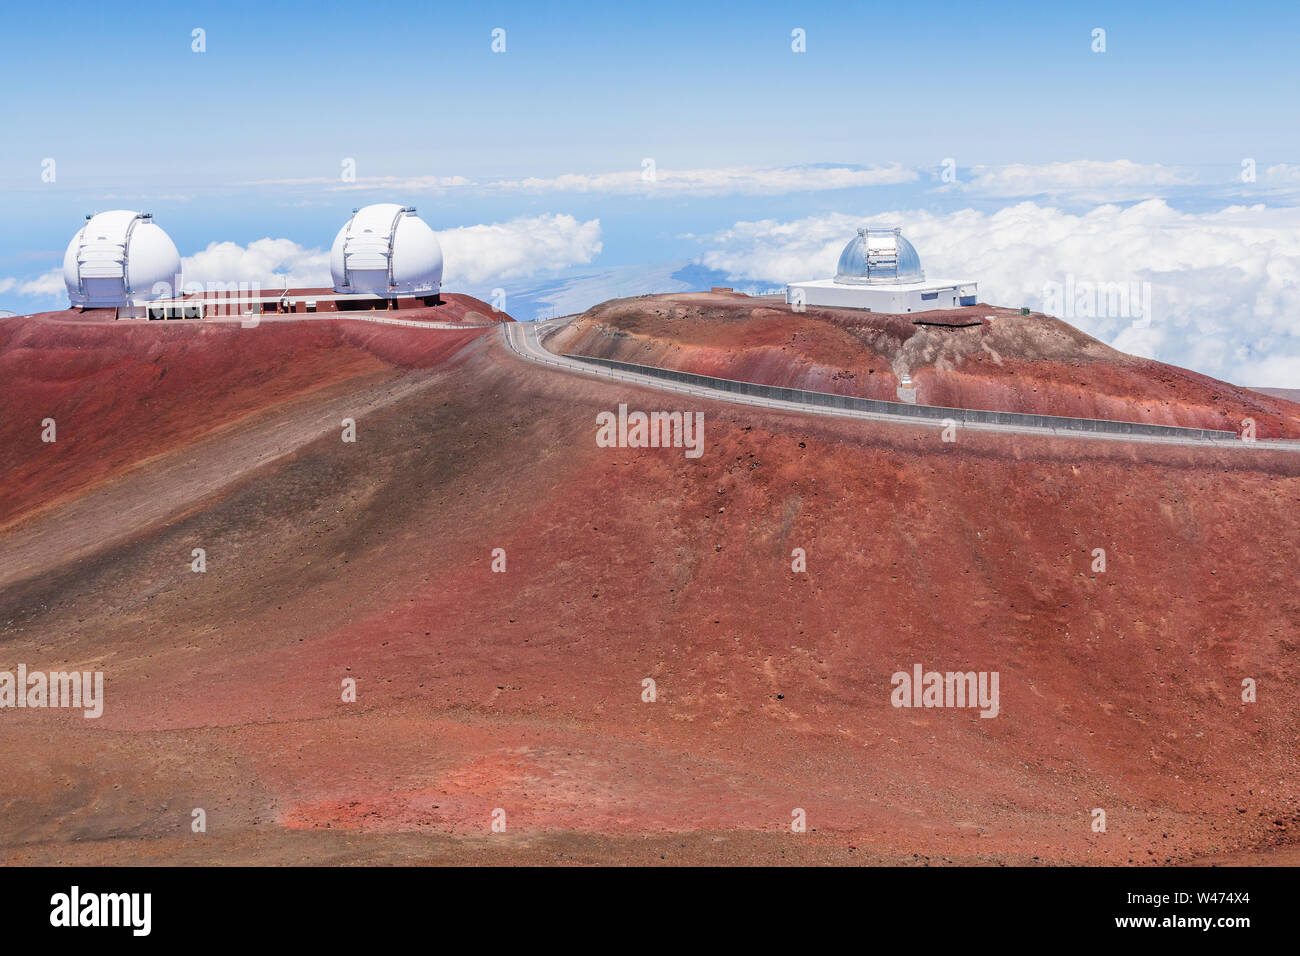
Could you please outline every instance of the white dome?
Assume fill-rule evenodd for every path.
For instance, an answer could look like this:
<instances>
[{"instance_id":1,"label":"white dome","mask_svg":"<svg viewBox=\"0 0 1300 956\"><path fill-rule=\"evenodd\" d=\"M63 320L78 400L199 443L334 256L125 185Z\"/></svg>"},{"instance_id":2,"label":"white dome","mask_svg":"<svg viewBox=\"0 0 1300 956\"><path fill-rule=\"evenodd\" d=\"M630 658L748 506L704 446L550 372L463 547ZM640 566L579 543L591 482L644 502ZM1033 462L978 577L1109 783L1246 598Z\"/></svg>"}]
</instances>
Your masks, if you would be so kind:
<instances>
[{"instance_id":1,"label":"white dome","mask_svg":"<svg viewBox=\"0 0 1300 956\"><path fill-rule=\"evenodd\" d=\"M924 275L918 255L913 245L903 237L899 227L875 228L859 228L857 236L846 245L839 260L835 282L853 284L903 283L923 281Z\"/></svg>"},{"instance_id":2,"label":"white dome","mask_svg":"<svg viewBox=\"0 0 1300 956\"><path fill-rule=\"evenodd\" d=\"M116 209L87 217L86 225L74 235L65 252L63 271L66 286L72 306L115 307L127 305L134 301L169 297L179 292L181 264L177 248L164 230L153 222L151 214Z\"/></svg>"},{"instance_id":3,"label":"white dome","mask_svg":"<svg viewBox=\"0 0 1300 956\"><path fill-rule=\"evenodd\" d=\"M401 294L435 294L440 290L443 266L442 251L433 230L417 215L414 207L403 207L392 203L371 204L357 210L336 236L331 251L331 268L334 290L339 293L373 293L390 296Z\"/></svg>"}]
</instances>

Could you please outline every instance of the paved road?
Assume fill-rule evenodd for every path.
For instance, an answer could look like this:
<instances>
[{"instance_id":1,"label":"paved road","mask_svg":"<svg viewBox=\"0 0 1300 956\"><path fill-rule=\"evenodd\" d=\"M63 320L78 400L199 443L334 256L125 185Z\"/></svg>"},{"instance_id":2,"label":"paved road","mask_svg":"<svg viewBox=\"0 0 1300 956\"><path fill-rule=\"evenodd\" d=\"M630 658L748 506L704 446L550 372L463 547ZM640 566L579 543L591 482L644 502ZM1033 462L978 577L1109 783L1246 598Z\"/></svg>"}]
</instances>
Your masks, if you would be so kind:
<instances>
[{"instance_id":1,"label":"paved road","mask_svg":"<svg viewBox=\"0 0 1300 956\"><path fill-rule=\"evenodd\" d=\"M705 399L815 415L861 419L913 427L943 428L943 421L922 419L910 415L830 407L803 402L747 395L705 386L683 383L623 370L606 368L550 352L541 344L541 337L571 321L572 315L540 322L503 322L499 326L509 347L522 358L574 373L622 381L642 387L685 394ZM1253 442L1098 432L1027 425L964 421L958 428L992 432L1028 434L1165 445L1199 446L1248 451L1277 451L1300 452L1300 441L1262 440ZM257 324L312 321L359 321L432 330L463 330L488 327L398 319L380 315L351 313L324 313L311 315L266 315L256 317ZM248 320L233 316L207 318L200 321L240 324Z\"/></svg>"},{"instance_id":2,"label":"paved road","mask_svg":"<svg viewBox=\"0 0 1300 956\"><path fill-rule=\"evenodd\" d=\"M917 418L909 415L834 408L806 403L739 394L715 388L676 382L647 375L590 364L550 352L540 343L543 336L567 323L572 317L568 316L543 322L503 323L501 327L507 343L515 353L528 360L580 374L616 380L662 391L671 391L706 399L816 415L862 419L918 427L942 428L942 422ZM1253 442L1081 431L1071 429L977 422L959 424L959 429L1167 445L1197 446L1246 451L1277 451L1300 452L1300 442L1263 440Z\"/></svg>"}]
</instances>

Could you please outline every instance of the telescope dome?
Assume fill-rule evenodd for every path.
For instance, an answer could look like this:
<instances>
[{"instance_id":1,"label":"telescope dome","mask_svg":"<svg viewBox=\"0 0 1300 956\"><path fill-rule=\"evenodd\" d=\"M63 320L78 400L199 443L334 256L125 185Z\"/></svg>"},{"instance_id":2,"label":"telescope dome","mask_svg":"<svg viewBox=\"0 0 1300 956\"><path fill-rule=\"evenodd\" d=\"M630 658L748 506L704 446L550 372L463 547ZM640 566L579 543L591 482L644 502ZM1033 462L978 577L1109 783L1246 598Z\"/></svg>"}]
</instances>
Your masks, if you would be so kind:
<instances>
[{"instance_id":1,"label":"telescope dome","mask_svg":"<svg viewBox=\"0 0 1300 956\"><path fill-rule=\"evenodd\" d=\"M166 298L179 293L181 262L176 246L166 232L152 221L152 214L123 210L115 210L88 216L85 225L73 237L66 250L63 267L65 284L72 305L93 308L126 306L137 300Z\"/></svg>"},{"instance_id":2,"label":"telescope dome","mask_svg":"<svg viewBox=\"0 0 1300 956\"><path fill-rule=\"evenodd\" d=\"M873 228L865 227L858 230L858 235L847 244L840 257L835 281L839 283L858 284L903 283L920 282L925 279L917 252L913 245L901 235L901 228Z\"/></svg>"},{"instance_id":3,"label":"telescope dome","mask_svg":"<svg viewBox=\"0 0 1300 956\"><path fill-rule=\"evenodd\" d=\"M391 203L379 203L357 209L335 238L331 252L331 268L334 290L338 293L371 293L388 296L436 294L440 289L443 267L442 251L433 230L417 215L414 207L406 207Z\"/></svg>"}]
</instances>

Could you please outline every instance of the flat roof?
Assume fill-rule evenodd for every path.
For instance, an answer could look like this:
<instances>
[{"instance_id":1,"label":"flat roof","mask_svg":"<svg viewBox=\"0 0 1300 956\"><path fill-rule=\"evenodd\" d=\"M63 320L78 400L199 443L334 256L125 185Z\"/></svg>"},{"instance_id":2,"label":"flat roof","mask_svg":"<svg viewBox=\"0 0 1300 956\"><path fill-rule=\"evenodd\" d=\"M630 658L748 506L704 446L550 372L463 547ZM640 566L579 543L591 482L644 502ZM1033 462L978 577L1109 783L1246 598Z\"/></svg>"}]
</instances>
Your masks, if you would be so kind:
<instances>
[{"instance_id":1,"label":"flat roof","mask_svg":"<svg viewBox=\"0 0 1300 956\"><path fill-rule=\"evenodd\" d=\"M353 293L336 293L329 289L296 289L269 292L264 290L254 293L250 290L239 290L235 289L198 293L188 293L178 297L143 300L134 303L137 307L155 306L209 304L228 304L232 302L277 302L286 298L296 301L308 300L315 301L387 301L393 299L417 299L433 297L440 294L432 291L425 293L394 293L389 296L371 292Z\"/></svg>"},{"instance_id":2,"label":"flat roof","mask_svg":"<svg viewBox=\"0 0 1300 956\"><path fill-rule=\"evenodd\" d=\"M787 283L788 286L797 286L823 288L832 288L844 290L867 290L901 292L911 292L951 289L977 285L976 280L937 279L918 282L892 283L840 283L831 278L791 282Z\"/></svg>"}]
</instances>

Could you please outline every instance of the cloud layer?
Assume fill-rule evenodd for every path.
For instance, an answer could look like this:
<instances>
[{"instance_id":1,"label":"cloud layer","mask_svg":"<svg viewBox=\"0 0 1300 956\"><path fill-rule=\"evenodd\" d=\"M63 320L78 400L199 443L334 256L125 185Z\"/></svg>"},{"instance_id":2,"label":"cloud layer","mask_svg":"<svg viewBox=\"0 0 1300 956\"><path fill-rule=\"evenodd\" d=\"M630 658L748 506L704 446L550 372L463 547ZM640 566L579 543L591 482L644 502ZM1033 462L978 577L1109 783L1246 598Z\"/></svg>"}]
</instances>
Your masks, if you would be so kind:
<instances>
[{"instance_id":1,"label":"cloud layer","mask_svg":"<svg viewBox=\"0 0 1300 956\"><path fill-rule=\"evenodd\" d=\"M868 168L820 165L769 168L749 167L704 168L679 170L660 167L649 157L638 168L599 173L570 173L557 176L475 181L462 176L359 177L353 182L321 178L265 181L250 185L322 185L338 191L381 190L400 192L442 192L461 189L487 193L510 194L584 193L654 197L743 195L773 195L813 191L834 190L916 182L921 178L918 172L898 164Z\"/></svg>"},{"instance_id":2,"label":"cloud layer","mask_svg":"<svg viewBox=\"0 0 1300 956\"><path fill-rule=\"evenodd\" d=\"M969 209L951 213L899 212L871 218L872 224L900 224L917 247L928 276L977 279L982 302L1069 312L1068 321L1121 349L1181 365L1242 384L1287 387L1300 386L1300 209L1232 206L1210 214L1183 213L1156 199L1125 208L1109 205L1078 215L1026 201L989 214ZM846 213L786 222L768 220L739 223L707 239L702 264L740 278L769 282L831 276L843 245L866 220ZM1128 287L1151 292L1152 317L1149 323L1133 308L1120 315L1103 304L1063 303L1061 292L1068 287L1084 296L1090 288Z\"/></svg>"},{"instance_id":3,"label":"cloud layer","mask_svg":"<svg viewBox=\"0 0 1300 956\"><path fill-rule=\"evenodd\" d=\"M645 197L779 195L913 184L935 193L1000 198L1055 197L1084 202L1134 201L1197 190L1207 194L1273 196L1300 192L1300 166L1280 164L1257 168L1253 159L1208 169L1119 160L1077 160L1039 164L977 165L959 168L950 157L929 165L907 166L896 162L869 167L823 164L774 167L664 168L648 157L636 168L595 173L575 172L560 175L498 179L474 179L460 175L362 176L350 181L327 177L270 180L247 184L323 188L326 192L371 191L445 194L456 190L478 195L579 194Z\"/></svg>"},{"instance_id":4,"label":"cloud layer","mask_svg":"<svg viewBox=\"0 0 1300 956\"><path fill-rule=\"evenodd\" d=\"M185 283L255 283L266 289L278 289L287 283L288 288L311 288L331 285L328 250L305 248L292 240L264 238L244 246L228 241L212 243L198 253L182 258L182 269Z\"/></svg>"},{"instance_id":5,"label":"cloud layer","mask_svg":"<svg viewBox=\"0 0 1300 956\"><path fill-rule=\"evenodd\" d=\"M444 284L478 284L526 276L540 275L577 265L590 263L602 248L600 220L581 221L564 213L520 218L501 223L473 225L436 232L444 254ZM290 287L317 287L331 284L328 250L304 247L291 240L266 238L241 246L232 242L213 243L200 252L183 259L185 282L258 282L267 287L279 286L287 277Z\"/></svg>"},{"instance_id":6,"label":"cloud layer","mask_svg":"<svg viewBox=\"0 0 1300 956\"><path fill-rule=\"evenodd\" d=\"M54 269L30 279L8 278L0 278L0 294L12 294L25 297L42 298L67 295L61 269Z\"/></svg>"},{"instance_id":7,"label":"cloud layer","mask_svg":"<svg viewBox=\"0 0 1300 956\"><path fill-rule=\"evenodd\" d=\"M436 233L444 254L444 284L477 284L525 276L538 275L590 262L602 250L600 220L581 221L562 213L512 219L506 222L454 228ZM317 287L331 284L328 249L306 248L288 239L264 239L241 246L232 242L213 243L200 252L183 259L185 282L258 282L268 287L283 283L286 277L292 287Z\"/></svg>"},{"instance_id":8,"label":"cloud layer","mask_svg":"<svg viewBox=\"0 0 1300 956\"><path fill-rule=\"evenodd\" d=\"M445 281L474 284L543 274L572 266L590 263L602 250L600 220L579 221L571 215L550 214L536 217L517 218L504 223L463 227L438 232L446 266Z\"/></svg>"},{"instance_id":9,"label":"cloud layer","mask_svg":"<svg viewBox=\"0 0 1300 956\"><path fill-rule=\"evenodd\" d=\"M1199 178L1194 170L1157 164L1140 164L1126 160L1110 161L1081 160L1037 165L1015 164L1000 166L975 166L970 172L969 180L960 184L964 191L995 197L1021 197L1070 195L1080 199L1091 198L1101 201L1130 197L1157 195L1168 188L1195 185Z\"/></svg>"}]
</instances>

